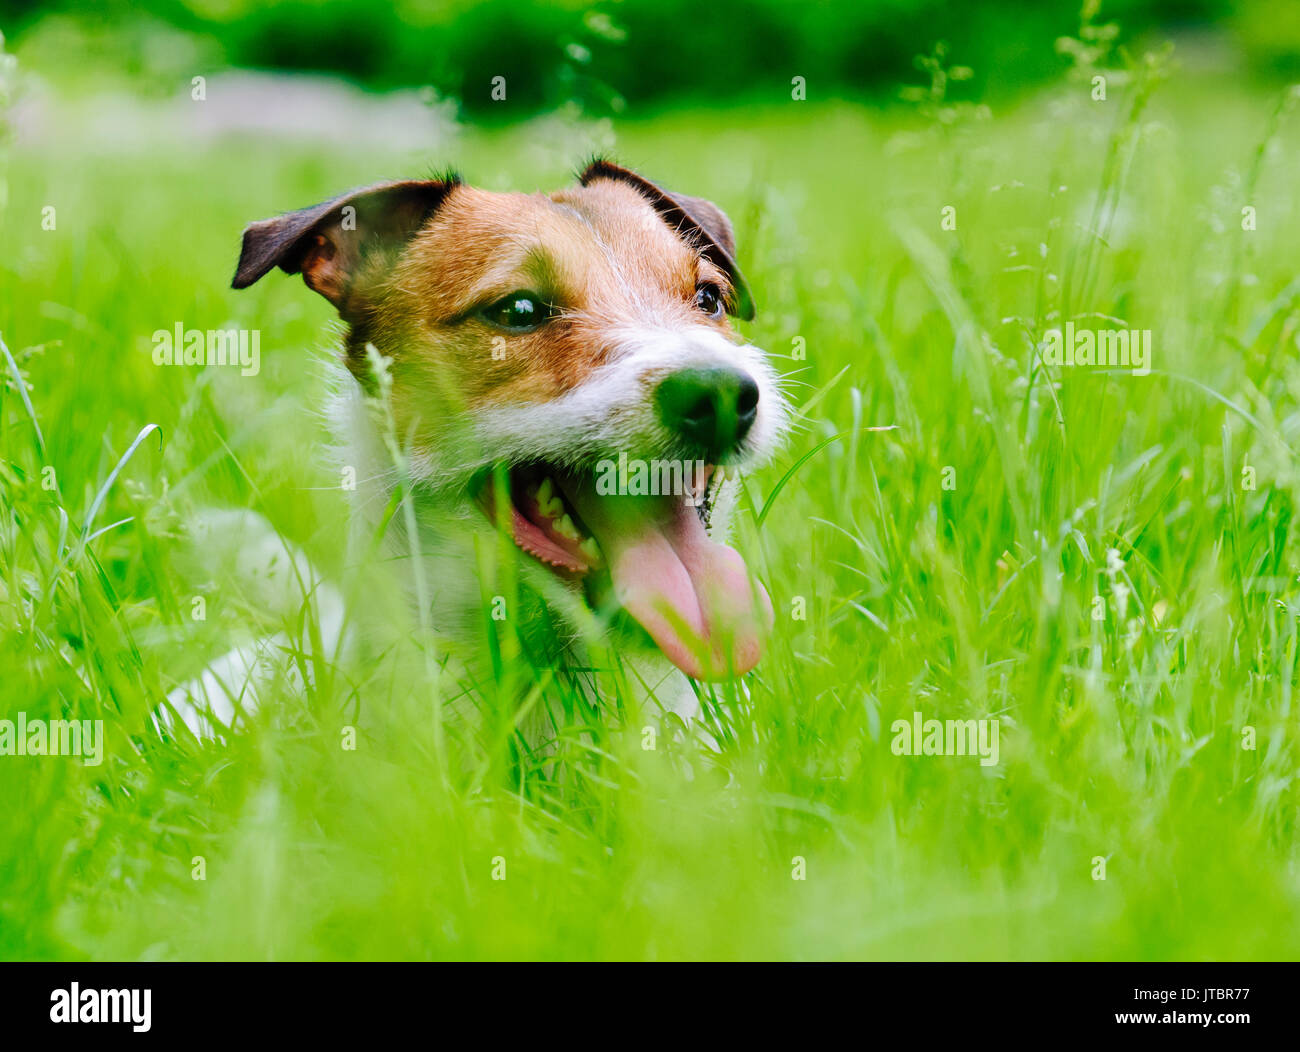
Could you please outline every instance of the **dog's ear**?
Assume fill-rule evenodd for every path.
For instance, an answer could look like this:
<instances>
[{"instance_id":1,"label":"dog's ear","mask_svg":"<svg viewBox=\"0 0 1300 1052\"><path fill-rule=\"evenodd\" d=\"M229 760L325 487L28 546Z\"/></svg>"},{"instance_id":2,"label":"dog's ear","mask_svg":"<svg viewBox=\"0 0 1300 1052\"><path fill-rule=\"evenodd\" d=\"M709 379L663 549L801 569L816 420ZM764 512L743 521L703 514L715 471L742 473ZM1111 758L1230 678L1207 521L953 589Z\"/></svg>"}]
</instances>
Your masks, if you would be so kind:
<instances>
[{"instance_id":1,"label":"dog's ear","mask_svg":"<svg viewBox=\"0 0 1300 1052\"><path fill-rule=\"evenodd\" d=\"M235 289L247 288L276 266L288 273L302 273L306 284L334 304L346 318L355 292L362 284L362 273L407 243L460 181L453 177L441 180L391 182L354 190L319 205L250 224L243 233L242 251L232 285Z\"/></svg>"},{"instance_id":2,"label":"dog's ear","mask_svg":"<svg viewBox=\"0 0 1300 1052\"><path fill-rule=\"evenodd\" d=\"M755 315L755 305L747 284L736 263L734 233L729 219L716 205L705 199L669 192L634 172L605 160L598 159L589 164L579 175L580 182L584 186L597 179L610 179L623 182L633 187L645 197L669 226L696 245L702 254L727 274L734 289L734 301L728 305L730 312L745 320L752 320Z\"/></svg>"}]
</instances>

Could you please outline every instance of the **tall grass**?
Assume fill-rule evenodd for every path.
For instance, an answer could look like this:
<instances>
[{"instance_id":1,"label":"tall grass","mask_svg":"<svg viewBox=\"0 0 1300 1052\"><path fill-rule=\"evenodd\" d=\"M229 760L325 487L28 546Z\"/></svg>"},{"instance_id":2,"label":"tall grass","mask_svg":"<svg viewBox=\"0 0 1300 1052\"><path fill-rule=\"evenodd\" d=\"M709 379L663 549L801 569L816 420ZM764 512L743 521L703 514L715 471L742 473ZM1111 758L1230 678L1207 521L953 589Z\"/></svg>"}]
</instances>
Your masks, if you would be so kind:
<instances>
[{"instance_id":1,"label":"tall grass","mask_svg":"<svg viewBox=\"0 0 1300 1052\"><path fill-rule=\"evenodd\" d=\"M281 275L237 295L227 288L242 224L356 184L452 162L487 185L558 185L576 159L533 149L535 129L462 134L453 156L362 156L250 140L94 156L59 140L10 156L0 326L7 347L0 415L0 716L103 718L109 740L101 767L66 759L0 757L0 957L100 958L1289 957L1297 952L1296 542L1299 292L1294 276L1296 126L1266 96L1184 77L1162 95L1155 70L1138 68L1095 103L1085 82L991 117L792 103L757 111L673 113L614 125L621 159L730 209L761 312L749 335L776 355L800 410L799 427L777 463L747 480L738 541L774 599L778 623L765 660L746 680L706 694L718 752L663 734L646 750L646 716L523 663L516 624L484 621L488 674L470 683L441 669L442 650L408 624L403 647L314 666L304 690L279 689L244 731L218 743L155 734L149 719L168 691L238 639L303 628L311 606L267 601L222 552L195 552L192 524L211 505L254 508L336 580L346 580L345 496L319 447L329 306ZM256 379L152 365L149 333L175 324L261 328L264 370ZM1046 329L1107 322L1154 332L1152 375L1045 365ZM914 714L1001 720L1000 762L893 755L891 723ZM554 749L530 753L506 704L522 692L554 726ZM40 229L44 205L57 206L57 230ZM489 580L511 567L485 551ZM1257 209L1257 230L1241 229L1242 206Z\"/></svg>"}]
</instances>

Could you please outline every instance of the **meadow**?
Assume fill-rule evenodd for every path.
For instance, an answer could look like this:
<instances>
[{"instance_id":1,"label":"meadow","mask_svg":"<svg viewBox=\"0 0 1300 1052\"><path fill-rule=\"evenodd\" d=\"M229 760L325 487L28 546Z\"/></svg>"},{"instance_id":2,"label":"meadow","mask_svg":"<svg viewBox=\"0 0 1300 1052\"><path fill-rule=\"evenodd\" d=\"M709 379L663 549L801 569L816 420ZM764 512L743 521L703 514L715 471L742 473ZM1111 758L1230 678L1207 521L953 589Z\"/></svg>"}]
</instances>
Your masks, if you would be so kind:
<instances>
[{"instance_id":1,"label":"meadow","mask_svg":"<svg viewBox=\"0 0 1300 1052\"><path fill-rule=\"evenodd\" d=\"M1160 59L1109 77L1104 101L1084 74L991 110L947 101L941 76L913 98L885 105L784 98L591 122L554 118L485 129L459 125L426 146L366 149L249 134L176 138L139 117L121 142L57 132L4 146L0 208L0 396L0 717L103 719L105 761L0 756L0 958L175 959L842 959L1287 959L1300 952L1296 679L1300 578L1293 508L1300 497L1300 281L1295 274L1300 117L1282 89L1189 74ZM745 333L775 356L799 420L777 461L747 479L737 541L772 596L778 617L765 660L744 681L707 692L716 753L687 742L643 749L642 714L592 705L503 654L489 679L466 686L438 671L436 642L415 638L418 660L375 667L340 658L220 743L157 735L149 719L168 691L237 639L300 625L304 612L239 579L237 551L207 551L196 570L191 526L204 507L254 508L333 577L345 576L346 495L322 458L325 367L335 336L330 306L281 274L238 294L228 288L244 224L363 183L451 166L493 190L560 186L593 149L727 209L760 311ZM150 335L178 324L260 330L260 373L156 367ZM1150 371L1044 362L1045 334L1066 325L1151 331ZM924 718L999 720L999 759L895 755L893 725ZM535 684L560 725L553 755L529 755L498 710L522 682ZM450 711L469 704L495 714L483 736L456 733Z\"/></svg>"}]
</instances>

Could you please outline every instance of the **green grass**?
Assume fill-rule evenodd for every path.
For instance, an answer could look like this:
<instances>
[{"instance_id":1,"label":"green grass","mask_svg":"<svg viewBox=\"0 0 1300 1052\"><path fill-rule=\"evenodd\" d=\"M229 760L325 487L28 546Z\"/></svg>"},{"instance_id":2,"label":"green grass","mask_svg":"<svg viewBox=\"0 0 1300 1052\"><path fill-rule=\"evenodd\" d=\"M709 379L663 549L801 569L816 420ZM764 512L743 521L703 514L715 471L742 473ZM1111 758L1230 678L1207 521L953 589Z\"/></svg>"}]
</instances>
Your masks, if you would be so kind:
<instances>
[{"instance_id":1,"label":"green grass","mask_svg":"<svg viewBox=\"0 0 1300 1052\"><path fill-rule=\"evenodd\" d=\"M279 273L243 294L228 289L243 224L352 185L453 163L489 188L558 186L592 143L540 151L540 129L472 133L418 158L240 140L201 146L161 141L105 155L60 138L38 151L9 148L0 223L0 331L26 377L43 444L12 381L0 401L0 716L103 718L109 743L99 768L68 760L0 757L0 958L1292 958L1300 951L1296 680L1300 284L1295 277L1300 126L1265 92L1175 78L1135 114L1138 85L1112 84L1107 103L1088 100L1086 84L984 120L791 102L762 111L669 113L613 126L617 156L672 186L718 199L732 214L761 313L748 334L779 358L802 422L776 464L749 479L739 541L778 607L774 640L756 672L710 701L724 743L716 757L666 743L641 749L641 715L591 707L551 684L562 740L554 759L529 758L505 733L504 699L533 674L506 659L473 693L488 714L486 741L456 730L457 685L413 662L342 662L301 697L289 691L226 744L159 740L147 720L165 693L244 633L273 632L294 612L270 612L230 572L192 569L187 528L207 505L256 508L331 575L343 574L345 499L315 449L331 325L329 305ZM1063 318L1100 326L1099 314L1154 333L1151 376L1041 366L1032 345ZM261 328L263 368L256 380L154 367L149 334L177 323ZM1001 761L892 755L890 724L917 711L940 718L1000 717ZM445 776L437 764L439 708L447 711ZM157 424L111 483L121 456L146 425ZM40 229L45 204L57 205L57 231ZM207 597L207 621L190 619L193 596ZM1240 229L1244 204L1257 208L1258 229ZM357 749L339 745L361 711ZM41 488L42 467L56 468L57 491ZM940 228L945 205L956 207L957 230Z\"/></svg>"}]
</instances>

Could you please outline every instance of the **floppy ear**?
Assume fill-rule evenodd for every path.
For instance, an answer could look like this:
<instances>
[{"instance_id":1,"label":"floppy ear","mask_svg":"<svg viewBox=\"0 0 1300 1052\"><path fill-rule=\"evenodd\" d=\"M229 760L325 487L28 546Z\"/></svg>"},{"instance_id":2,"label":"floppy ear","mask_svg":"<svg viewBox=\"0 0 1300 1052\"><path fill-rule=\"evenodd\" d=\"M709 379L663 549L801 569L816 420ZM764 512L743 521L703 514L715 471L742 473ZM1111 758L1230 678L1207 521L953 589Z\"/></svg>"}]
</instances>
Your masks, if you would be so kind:
<instances>
[{"instance_id":1,"label":"floppy ear","mask_svg":"<svg viewBox=\"0 0 1300 1052\"><path fill-rule=\"evenodd\" d=\"M302 273L306 284L329 300L347 318L355 290L363 288L362 274L411 238L459 183L454 177L444 180L390 182L354 190L319 205L251 224L244 230L241 254L232 285L236 290L250 286L276 266L288 273Z\"/></svg>"},{"instance_id":2,"label":"floppy ear","mask_svg":"<svg viewBox=\"0 0 1300 1052\"><path fill-rule=\"evenodd\" d=\"M578 176L583 187L596 179L604 178L623 182L633 187L647 199L668 225L694 244L702 254L727 274L734 288L734 302L729 305L730 312L745 320L752 320L755 315L755 306L748 286L735 261L734 233L729 219L716 205L705 199L669 192L634 172L605 160L595 160Z\"/></svg>"}]
</instances>

